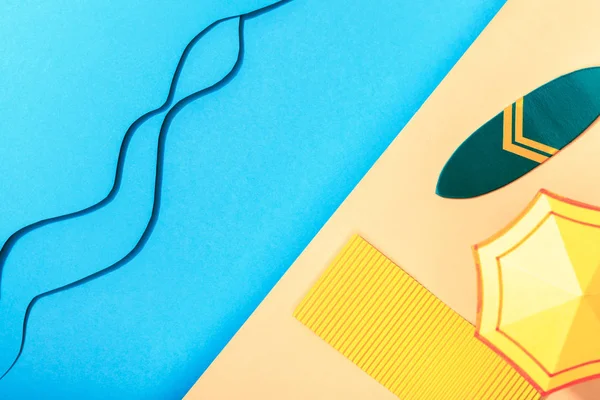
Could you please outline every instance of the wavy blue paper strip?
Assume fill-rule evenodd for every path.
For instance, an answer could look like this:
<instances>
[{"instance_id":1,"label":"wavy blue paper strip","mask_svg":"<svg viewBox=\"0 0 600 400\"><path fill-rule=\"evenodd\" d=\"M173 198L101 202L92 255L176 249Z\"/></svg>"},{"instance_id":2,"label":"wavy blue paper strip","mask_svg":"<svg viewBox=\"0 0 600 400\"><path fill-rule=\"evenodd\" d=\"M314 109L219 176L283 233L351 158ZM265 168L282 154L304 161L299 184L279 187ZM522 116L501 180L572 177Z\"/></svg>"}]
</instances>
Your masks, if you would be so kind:
<instances>
[{"instance_id":1,"label":"wavy blue paper strip","mask_svg":"<svg viewBox=\"0 0 600 400\"><path fill-rule=\"evenodd\" d=\"M149 219L137 242L124 256L108 266L92 268L88 264L75 266L76 271L68 271L56 282L48 282L48 275L43 273L18 275L25 280L22 284L34 286L30 280L38 278L40 284L44 289L22 299L11 297L11 286L3 288L0 300L0 319L3 323L3 329L0 338L0 371L4 371L0 378L4 378L16 363L23 351L26 335L28 318L35 303L41 298L85 283L118 269L136 256L143 248L153 231L160 211L165 145L168 131L174 118L188 104L220 89L232 80L239 70L242 62L244 48L243 39L243 28L245 19L270 10L292 0L285 0L246 14L223 18L211 24L199 34L186 46L175 71L167 98L162 106L141 116L130 126L125 135L120 149L114 183L108 195L98 203L79 211L40 221L22 228L9 237L0 251L0 273L13 248L17 242L31 232L60 222L83 217L99 211L117 198L122 188L125 159L134 134L145 124L166 111L166 115L162 121L158 137L153 197ZM178 85L185 63L195 45L210 32L219 29L228 29L236 32L238 47L235 62L227 73L215 83L185 96L176 102ZM118 225L122 220L112 220ZM18 312L23 307L25 312Z\"/></svg>"}]
</instances>

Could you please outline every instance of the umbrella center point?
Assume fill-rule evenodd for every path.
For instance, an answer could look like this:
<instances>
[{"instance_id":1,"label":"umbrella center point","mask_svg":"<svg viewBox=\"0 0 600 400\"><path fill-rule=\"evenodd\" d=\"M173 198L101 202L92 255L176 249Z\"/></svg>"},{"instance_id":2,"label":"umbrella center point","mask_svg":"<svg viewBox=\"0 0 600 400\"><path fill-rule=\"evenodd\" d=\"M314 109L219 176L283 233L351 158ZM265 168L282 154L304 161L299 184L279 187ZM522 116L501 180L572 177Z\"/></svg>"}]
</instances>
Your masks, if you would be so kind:
<instances>
[{"instance_id":1,"label":"umbrella center point","mask_svg":"<svg viewBox=\"0 0 600 400\"><path fill-rule=\"evenodd\" d=\"M563 377L576 375L580 370L583 377L592 364L600 372L600 304L600 208L591 207L542 191L523 214L508 227L487 241L476 246L481 287L482 308L478 323L478 334L529 373L536 376L536 381L550 388L570 380Z\"/></svg>"}]
</instances>

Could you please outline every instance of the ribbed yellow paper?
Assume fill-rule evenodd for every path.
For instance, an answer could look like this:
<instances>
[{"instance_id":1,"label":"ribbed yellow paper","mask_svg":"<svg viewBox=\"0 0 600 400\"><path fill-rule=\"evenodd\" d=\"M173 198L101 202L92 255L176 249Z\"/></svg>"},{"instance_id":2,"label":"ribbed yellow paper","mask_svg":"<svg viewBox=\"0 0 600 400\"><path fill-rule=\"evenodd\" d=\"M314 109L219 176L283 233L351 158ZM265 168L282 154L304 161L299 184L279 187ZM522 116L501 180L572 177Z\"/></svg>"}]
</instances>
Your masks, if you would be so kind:
<instances>
[{"instance_id":1,"label":"ribbed yellow paper","mask_svg":"<svg viewBox=\"0 0 600 400\"><path fill-rule=\"evenodd\" d=\"M359 236L354 236L320 278L294 312L296 318L367 373L403 400L421 400L536 399L540 397L537 391L499 356L474 337L475 328L438 299L415 280Z\"/></svg>"}]
</instances>

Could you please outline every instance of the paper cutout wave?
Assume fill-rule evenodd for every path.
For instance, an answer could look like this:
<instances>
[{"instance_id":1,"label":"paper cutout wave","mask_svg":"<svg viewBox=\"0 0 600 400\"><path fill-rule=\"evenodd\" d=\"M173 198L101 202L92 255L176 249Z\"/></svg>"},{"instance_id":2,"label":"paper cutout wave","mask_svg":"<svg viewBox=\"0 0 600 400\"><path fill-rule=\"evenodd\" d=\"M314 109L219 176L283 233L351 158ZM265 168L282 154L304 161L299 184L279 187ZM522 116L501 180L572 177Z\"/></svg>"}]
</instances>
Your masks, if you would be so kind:
<instances>
[{"instance_id":1,"label":"paper cutout wave","mask_svg":"<svg viewBox=\"0 0 600 400\"><path fill-rule=\"evenodd\" d=\"M162 106L141 116L130 126L125 135L120 149L114 183L108 195L98 203L77 212L43 220L27 226L12 234L0 250L0 273L16 243L30 233L60 222L82 217L98 211L113 201L119 193L122 185L124 160L133 136L141 127L153 118L166 112L158 136L157 153L152 206L149 220L134 247L116 262L102 268L89 269L89 265L78 265L60 275L56 281L40 281L49 277L47 274L37 274L39 283L43 290L39 290L26 298L16 298L11 295L11 287L7 287L6 282L0 281L2 296L0 300L0 317L3 327L0 336L0 380L14 367L22 352L26 336L27 322L33 305L43 297L78 286L120 268L136 256L142 249L152 233L158 219L160 209L164 153L166 137L172 120L188 104L225 86L235 77L241 66L244 52L243 29L245 20L269 11L292 0L282 0L256 10L242 14L223 18L213 23L192 39L183 52L175 71L167 98ZM196 44L210 32L214 31L218 27L231 30L237 39L237 53L234 64L230 66L226 74L213 84L178 94L178 86L185 62ZM36 280L36 273L22 279Z\"/></svg>"}]
</instances>

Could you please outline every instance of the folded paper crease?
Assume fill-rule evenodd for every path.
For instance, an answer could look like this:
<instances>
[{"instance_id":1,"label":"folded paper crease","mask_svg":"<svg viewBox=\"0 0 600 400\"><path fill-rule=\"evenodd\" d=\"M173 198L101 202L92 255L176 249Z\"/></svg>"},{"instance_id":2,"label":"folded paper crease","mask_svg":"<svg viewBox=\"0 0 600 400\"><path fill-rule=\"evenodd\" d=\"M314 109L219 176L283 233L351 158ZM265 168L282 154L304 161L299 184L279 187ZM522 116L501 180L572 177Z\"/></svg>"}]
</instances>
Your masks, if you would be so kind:
<instances>
[{"instance_id":1,"label":"folded paper crease","mask_svg":"<svg viewBox=\"0 0 600 400\"><path fill-rule=\"evenodd\" d=\"M401 399L427 400L432 399L536 399L540 397L536 389L501 357L474 337L475 327L438 299L424 287L357 234L345 246L294 311L294 317L351 361Z\"/></svg>"}]
</instances>

